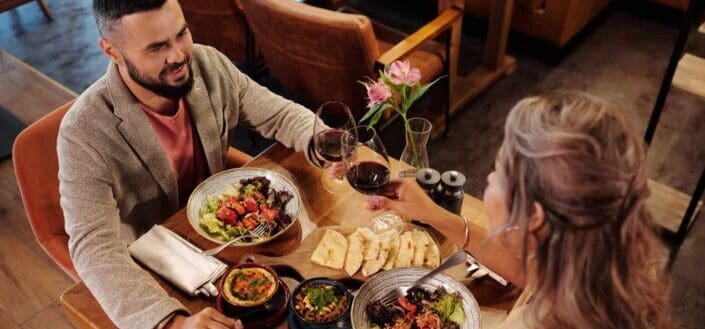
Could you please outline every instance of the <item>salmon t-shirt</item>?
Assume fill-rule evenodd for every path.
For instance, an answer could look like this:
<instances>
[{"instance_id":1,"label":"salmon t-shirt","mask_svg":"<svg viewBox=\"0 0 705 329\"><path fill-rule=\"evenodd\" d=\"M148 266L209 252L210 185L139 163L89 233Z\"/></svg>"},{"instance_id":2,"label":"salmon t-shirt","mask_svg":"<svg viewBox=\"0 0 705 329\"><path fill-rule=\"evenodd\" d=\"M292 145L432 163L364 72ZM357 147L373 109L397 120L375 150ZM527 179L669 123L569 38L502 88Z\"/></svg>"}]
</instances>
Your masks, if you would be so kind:
<instances>
[{"instance_id":1,"label":"salmon t-shirt","mask_svg":"<svg viewBox=\"0 0 705 329\"><path fill-rule=\"evenodd\" d=\"M142 104L140 106L148 118L169 158L175 175L177 179L180 206L185 205L192 191L207 175L207 163L197 131L192 123L187 104L183 98L179 101L178 109L174 115L162 115Z\"/></svg>"}]
</instances>

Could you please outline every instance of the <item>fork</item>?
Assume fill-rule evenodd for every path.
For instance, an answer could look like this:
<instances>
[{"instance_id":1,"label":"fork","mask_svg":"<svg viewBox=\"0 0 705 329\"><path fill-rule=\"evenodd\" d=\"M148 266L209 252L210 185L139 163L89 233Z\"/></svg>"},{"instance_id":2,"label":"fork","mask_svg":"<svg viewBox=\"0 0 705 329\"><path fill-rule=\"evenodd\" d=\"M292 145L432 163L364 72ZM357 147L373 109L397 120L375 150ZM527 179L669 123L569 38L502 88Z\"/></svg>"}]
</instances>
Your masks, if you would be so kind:
<instances>
[{"instance_id":1,"label":"fork","mask_svg":"<svg viewBox=\"0 0 705 329\"><path fill-rule=\"evenodd\" d=\"M212 256L217 254L224 250L224 249L238 241L247 237L255 238L260 237L266 232L266 225L260 224L253 230L252 230L250 235L243 235L235 238L217 247L207 250L202 251L202 254L206 256Z\"/></svg>"},{"instance_id":2,"label":"fork","mask_svg":"<svg viewBox=\"0 0 705 329\"><path fill-rule=\"evenodd\" d=\"M458 250L455 254L443 262L439 266L417 280L409 287L404 286L400 286L390 291L381 298L380 301L385 307L388 307L396 301L398 297L405 296L410 289L415 287L422 283L426 280L447 269L462 263L466 260L466 254L464 250Z\"/></svg>"}]
</instances>

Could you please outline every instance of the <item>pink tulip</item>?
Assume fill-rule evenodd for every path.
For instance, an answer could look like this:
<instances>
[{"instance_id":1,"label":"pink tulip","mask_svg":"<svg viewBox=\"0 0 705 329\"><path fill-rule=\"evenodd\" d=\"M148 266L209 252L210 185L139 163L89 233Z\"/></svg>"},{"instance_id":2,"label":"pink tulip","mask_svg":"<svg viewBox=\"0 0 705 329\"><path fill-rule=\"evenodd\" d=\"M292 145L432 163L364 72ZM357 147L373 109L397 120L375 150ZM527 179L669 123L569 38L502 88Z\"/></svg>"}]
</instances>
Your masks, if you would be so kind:
<instances>
[{"instance_id":1,"label":"pink tulip","mask_svg":"<svg viewBox=\"0 0 705 329\"><path fill-rule=\"evenodd\" d=\"M380 79L378 81L368 84L364 84L367 90L368 100L368 108L370 108L377 104L383 103L389 99L392 95L391 89Z\"/></svg>"},{"instance_id":2,"label":"pink tulip","mask_svg":"<svg viewBox=\"0 0 705 329\"><path fill-rule=\"evenodd\" d=\"M391 65L385 73L389 78L392 83L399 85L403 85L412 86L420 81L421 77L419 69L415 68L412 68L410 63L407 59L403 61L396 61L393 63Z\"/></svg>"}]
</instances>

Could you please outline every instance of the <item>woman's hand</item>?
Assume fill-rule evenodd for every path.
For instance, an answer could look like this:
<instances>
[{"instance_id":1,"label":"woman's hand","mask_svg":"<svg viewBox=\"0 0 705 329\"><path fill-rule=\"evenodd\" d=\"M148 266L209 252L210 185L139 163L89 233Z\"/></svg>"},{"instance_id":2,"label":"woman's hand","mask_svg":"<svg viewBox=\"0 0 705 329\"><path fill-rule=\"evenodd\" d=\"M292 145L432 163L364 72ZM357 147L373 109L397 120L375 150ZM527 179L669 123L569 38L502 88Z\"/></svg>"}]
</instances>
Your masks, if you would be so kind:
<instances>
[{"instance_id":1,"label":"woman's hand","mask_svg":"<svg viewBox=\"0 0 705 329\"><path fill-rule=\"evenodd\" d=\"M208 307L193 315L187 317L179 314L174 316L166 327L170 329L244 329L244 328L240 320L237 320L227 317L211 307Z\"/></svg>"},{"instance_id":2,"label":"woman's hand","mask_svg":"<svg viewBox=\"0 0 705 329\"><path fill-rule=\"evenodd\" d=\"M437 205L413 179L403 179L392 181L384 187L383 196L371 196L367 198L367 207L371 210L393 210L399 212L419 221L426 222L430 222L438 215L445 214L446 210Z\"/></svg>"}]
</instances>

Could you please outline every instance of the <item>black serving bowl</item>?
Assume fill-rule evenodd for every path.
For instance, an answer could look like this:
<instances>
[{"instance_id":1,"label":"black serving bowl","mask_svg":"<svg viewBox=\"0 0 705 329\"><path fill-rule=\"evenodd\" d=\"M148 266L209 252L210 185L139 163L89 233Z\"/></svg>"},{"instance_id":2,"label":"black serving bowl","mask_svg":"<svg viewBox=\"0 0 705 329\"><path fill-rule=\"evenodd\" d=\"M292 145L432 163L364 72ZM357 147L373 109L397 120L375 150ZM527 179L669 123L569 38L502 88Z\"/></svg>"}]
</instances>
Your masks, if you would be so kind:
<instances>
[{"instance_id":1,"label":"black serving bowl","mask_svg":"<svg viewBox=\"0 0 705 329\"><path fill-rule=\"evenodd\" d=\"M314 278L304 281L296 287L291 295L289 303L290 311L294 314L294 318L305 328L310 329L321 329L338 328L339 323L344 324L349 323L350 319L350 311L353 301L353 297L345 285L339 281L328 278L318 277L320 278ZM322 284L334 286L340 296L345 296L347 300L347 304L344 310L340 315L325 322L313 322L304 318L295 308L297 296L301 293L303 288L309 286L315 285L317 284Z\"/></svg>"}]
</instances>

